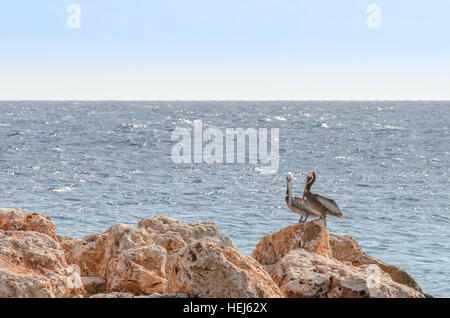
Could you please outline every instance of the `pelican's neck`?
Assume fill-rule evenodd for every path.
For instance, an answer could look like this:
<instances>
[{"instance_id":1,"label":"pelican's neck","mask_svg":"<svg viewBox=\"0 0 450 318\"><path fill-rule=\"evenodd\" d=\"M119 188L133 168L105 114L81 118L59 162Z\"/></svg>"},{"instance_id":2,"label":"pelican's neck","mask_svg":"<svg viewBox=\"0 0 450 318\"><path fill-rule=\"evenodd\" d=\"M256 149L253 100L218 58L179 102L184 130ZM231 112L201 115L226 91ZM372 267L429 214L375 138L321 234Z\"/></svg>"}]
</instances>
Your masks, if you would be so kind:
<instances>
[{"instance_id":1,"label":"pelican's neck","mask_svg":"<svg viewBox=\"0 0 450 318\"><path fill-rule=\"evenodd\" d=\"M292 182L287 182L287 186L286 197L288 201L288 204L289 206L292 205L293 200L292 187Z\"/></svg>"},{"instance_id":2,"label":"pelican's neck","mask_svg":"<svg viewBox=\"0 0 450 318\"><path fill-rule=\"evenodd\" d=\"M312 178L310 182L306 185L305 189L306 190L304 191L311 192L311 188L314 183L316 179L316 174L314 171L312 174Z\"/></svg>"}]
</instances>

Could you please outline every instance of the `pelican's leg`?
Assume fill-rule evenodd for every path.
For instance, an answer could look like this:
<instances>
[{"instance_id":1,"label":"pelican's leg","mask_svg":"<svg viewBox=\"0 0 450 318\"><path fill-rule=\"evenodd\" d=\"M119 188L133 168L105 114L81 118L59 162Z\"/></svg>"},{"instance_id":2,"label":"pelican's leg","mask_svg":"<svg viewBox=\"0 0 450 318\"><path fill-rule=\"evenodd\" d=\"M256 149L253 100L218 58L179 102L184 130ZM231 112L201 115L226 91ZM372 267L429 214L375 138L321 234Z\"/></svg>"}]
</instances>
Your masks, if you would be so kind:
<instances>
[{"instance_id":1,"label":"pelican's leg","mask_svg":"<svg viewBox=\"0 0 450 318\"><path fill-rule=\"evenodd\" d=\"M305 223L307 221L308 217L308 215L307 215L304 221Z\"/></svg>"},{"instance_id":2,"label":"pelican's leg","mask_svg":"<svg viewBox=\"0 0 450 318\"><path fill-rule=\"evenodd\" d=\"M303 217L302 215L298 223L300 223L298 224L302 223Z\"/></svg>"}]
</instances>

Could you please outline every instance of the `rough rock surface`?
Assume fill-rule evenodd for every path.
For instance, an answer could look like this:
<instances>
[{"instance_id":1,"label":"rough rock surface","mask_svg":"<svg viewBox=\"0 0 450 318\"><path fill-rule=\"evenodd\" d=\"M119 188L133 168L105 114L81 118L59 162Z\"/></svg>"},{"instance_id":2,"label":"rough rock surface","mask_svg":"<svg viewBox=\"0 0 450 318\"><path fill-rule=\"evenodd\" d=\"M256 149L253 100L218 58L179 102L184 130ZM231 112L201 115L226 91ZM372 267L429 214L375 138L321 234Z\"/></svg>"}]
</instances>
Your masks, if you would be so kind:
<instances>
[{"instance_id":1,"label":"rough rock surface","mask_svg":"<svg viewBox=\"0 0 450 318\"><path fill-rule=\"evenodd\" d=\"M191 224L185 223L176 219L165 216L157 216L150 219L144 219L138 223L138 228L144 228L152 236L157 244L165 247L168 253L176 252L191 243L200 241L214 243L231 247L236 249L236 247L229 237L225 235L221 235L215 223L211 222L207 222L195 224Z\"/></svg>"},{"instance_id":2,"label":"rough rock surface","mask_svg":"<svg viewBox=\"0 0 450 318\"><path fill-rule=\"evenodd\" d=\"M100 277L107 279L107 292L117 291L139 295L165 292L167 282L165 278L165 267L167 252L163 247L156 245L146 229L137 229L130 225L118 224L113 226L103 233L98 235L91 235L82 239L75 239L58 235L58 239L65 252L67 261L80 267L81 277Z\"/></svg>"},{"instance_id":3,"label":"rough rock surface","mask_svg":"<svg viewBox=\"0 0 450 318\"><path fill-rule=\"evenodd\" d=\"M81 281L85 290L88 295L92 295L106 292L107 283L106 279L99 277L81 277Z\"/></svg>"},{"instance_id":4,"label":"rough rock surface","mask_svg":"<svg viewBox=\"0 0 450 318\"><path fill-rule=\"evenodd\" d=\"M52 297L71 297L79 294L83 294L84 290L79 275L76 270L68 266L64 257L64 252L57 242L49 236L35 231L8 231L0 230L0 298L5 297L31 297L35 298Z\"/></svg>"},{"instance_id":5,"label":"rough rock surface","mask_svg":"<svg viewBox=\"0 0 450 318\"><path fill-rule=\"evenodd\" d=\"M145 229L137 229L129 225L119 224L109 228L106 244L106 257L107 267L106 271L107 285L107 289L109 292L113 291L128 292L139 295L145 294L162 293L166 292L167 281L165 277L165 268L167 257L167 253L164 248L155 244Z\"/></svg>"},{"instance_id":6,"label":"rough rock surface","mask_svg":"<svg viewBox=\"0 0 450 318\"><path fill-rule=\"evenodd\" d=\"M137 229L129 225L119 224L112 227L102 234L88 236L83 239L76 239L58 235L58 240L65 251L67 262L79 266L82 277L101 277L107 279L107 292L119 291L138 295L171 292L167 290L166 265L170 254L174 254L193 242L211 242L236 248L229 237L220 234L215 224L210 222L195 224L188 224L169 217L161 216L140 221Z\"/></svg>"},{"instance_id":7,"label":"rough rock surface","mask_svg":"<svg viewBox=\"0 0 450 318\"><path fill-rule=\"evenodd\" d=\"M236 249L221 245L205 242L193 242L173 257L169 266L167 274L169 281L169 290L173 293L184 293L191 297L223 297L240 298L281 297L280 290L263 267L252 258L248 256L243 255Z\"/></svg>"},{"instance_id":8,"label":"rough rock surface","mask_svg":"<svg viewBox=\"0 0 450 318\"><path fill-rule=\"evenodd\" d=\"M90 235L82 239L78 239L65 236L56 236L65 253L65 257L68 264L74 264L78 265L80 269L80 273L82 277L99 277L106 278L106 257L105 255L107 234L103 233L96 235Z\"/></svg>"},{"instance_id":9,"label":"rough rock surface","mask_svg":"<svg viewBox=\"0 0 450 318\"><path fill-rule=\"evenodd\" d=\"M275 282L279 285L284 296L292 298L315 297L342 298L358 298L362 297L387 298L425 297L422 293L408 286L394 282L387 273L383 272L378 266L373 264L369 265L354 266L343 263L335 259L312 253L302 249L295 249L290 252L280 260L277 264L269 266L269 271Z\"/></svg>"},{"instance_id":10,"label":"rough rock surface","mask_svg":"<svg viewBox=\"0 0 450 318\"><path fill-rule=\"evenodd\" d=\"M280 288L285 297L421 297L425 296L415 282L406 272L395 266L384 263L364 253L355 239L350 236L329 235L325 221L313 221L287 227L276 233L264 237L258 244L252 255L259 262L264 265Z\"/></svg>"},{"instance_id":11,"label":"rough rock surface","mask_svg":"<svg viewBox=\"0 0 450 318\"><path fill-rule=\"evenodd\" d=\"M404 270L376 259L366 254L352 236L339 236L328 233L325 221L314 221L290 226L261 239L250 257L240 254L229 237L221 235L214 222L188 224L169 217L161 216L140 221L138 227L118 223L103 233L92 235L79 239L56 235L55 224L49 217L19 209L0 208L0 297L82 297L91 295L98 298L165 297L405 297L425 297L418 285Z\"/></svg>"},{"instance_id":12,"label":"rough rock surface","mask_svg":"<svg viewBox=\"0 0 450 318\"><path fill-rule=\"evenodd\" d=\"M331 256L332 254L329 245L329 235L325 221L319 220L289 226L273 234L263 237L257 245L251 256L264 265L270 265L274 264L291 250L301 248L320 255Z\"/></svg>"},{"instance_id":13,"label":"rough rock surface","mask_svg":"<svg viewBox=\"0 0 450 318\"><path fill-rule=\"evenodd\" d=\"M4 208L0 207L0 230L32 231L40 232L47 235L56 240L56 226L50 217L40 214L27 211L21 209L13 208L15 209L8 208Z\"/></svg>"},{"instance_id":14,"label":"rough rock surface","mask_svg":"<svg viewBox=\"0 0 450 318\"><path fill-rule=\"evenodd\" d=\"M385 272L390 276L393 281L413 288L421 292L420 288L413 278L405 271L393 265L386 263L366 254L354 238L350 236L340 236L332 234L330 236L330 246L333 258L338 259L336 260L351 262L355 266L360 266L366 264L376 264Z\"/></svg>"},{"instance_id":15,"label":"rough rock surface","mask_svg":"<svg viewBox=\"0 0 450 318\"><path fill-rule=\"evenodd\" d=\"M94 295L93 295L88 298L187 298L187 295L183 294L155 294L143 296L136 296L132 294L128 293L124 293L115 292L107 294L101 293Z\"/></svg>"}]
</instances>

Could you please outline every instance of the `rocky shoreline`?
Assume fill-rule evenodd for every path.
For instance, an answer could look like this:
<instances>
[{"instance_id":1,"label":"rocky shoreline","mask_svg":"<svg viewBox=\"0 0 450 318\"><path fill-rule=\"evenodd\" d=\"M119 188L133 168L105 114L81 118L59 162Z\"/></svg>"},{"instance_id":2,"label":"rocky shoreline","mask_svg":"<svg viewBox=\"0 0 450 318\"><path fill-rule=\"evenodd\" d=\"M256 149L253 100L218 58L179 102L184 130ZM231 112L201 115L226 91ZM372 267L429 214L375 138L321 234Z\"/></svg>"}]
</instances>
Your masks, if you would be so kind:
<instances>
[{"instance_id":1,"label":"rocky shoreline","mask_svg":"<svg viewBox=\"0 0 450 318\"><path fill-rule=\"evenodd\" d=\"M320 220L289 226L262 238L250 256L241 254L229 237L221 234L213 222L190 224L165 216L159 216L140 221L137 227L124 224L114 225L104 232L80 239L57 235L55 223L48 216L19 209L0 208L0 297L92 297L96 298L171 297L183 297L278 298L329 297L358 298L362 297L419 298L427 297L411 276L400 268L383 262L366 254L353 237L330 234L326 227L326 222Z\"/></svg>"}]
</instances>

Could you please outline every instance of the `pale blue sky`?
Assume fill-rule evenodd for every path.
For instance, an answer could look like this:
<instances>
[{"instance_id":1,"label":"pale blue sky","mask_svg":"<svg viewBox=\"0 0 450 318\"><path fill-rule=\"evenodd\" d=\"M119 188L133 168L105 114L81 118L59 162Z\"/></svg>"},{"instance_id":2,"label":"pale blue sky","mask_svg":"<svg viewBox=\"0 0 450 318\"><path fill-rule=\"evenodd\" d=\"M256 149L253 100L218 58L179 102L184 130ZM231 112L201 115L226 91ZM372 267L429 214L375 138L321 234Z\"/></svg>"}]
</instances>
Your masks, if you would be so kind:
<instances>
[{"instance_id":1,"label":"pale blue sky","mask_svg":"<svg viewBox=\"0 0 450 318\"><path fill-rule=\"evenodd\" d=\"M31 1L18 0L12 1L0 0L0 100L48 99L89 100L93 99L120 100L207 100L326 99L357 100L379 99L427 99L450 100L450 0L411 1L319 0L315 1L285 0L183 0L145 1L81 0L67 1L51 0ZM81 29L68 29L66 7L72 3L79 4L81 9ZM367 8L373 2L381 8L381 29L369 29L366 24Z\"/></svg>"}]
</instances>

